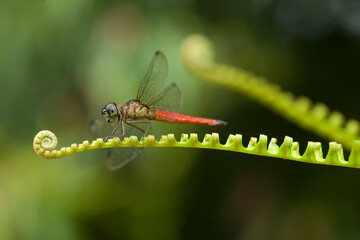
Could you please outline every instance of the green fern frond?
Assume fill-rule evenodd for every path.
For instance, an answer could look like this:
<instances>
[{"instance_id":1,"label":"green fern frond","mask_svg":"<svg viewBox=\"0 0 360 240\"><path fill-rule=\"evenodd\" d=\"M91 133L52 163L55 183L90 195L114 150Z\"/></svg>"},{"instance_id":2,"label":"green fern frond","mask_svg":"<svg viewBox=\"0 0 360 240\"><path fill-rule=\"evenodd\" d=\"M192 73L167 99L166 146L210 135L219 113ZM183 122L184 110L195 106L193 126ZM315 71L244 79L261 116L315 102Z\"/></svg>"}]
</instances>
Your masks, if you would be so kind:
<instances>
[{"instance_id":1,"label":"green fern frond","mask_svg":"<svg viewBox=\"0 0 360 240\"><path fill-rule=\"evenodd\" d=\"M259 139L252 137L246 147L244 147L241 134L229 135L226 144L220 144L218 133L206 134L202 142L198 140L197 134L182 134L180 141L176 140L173 134L163 135L158 142L154 136L150 135L139 141L135 135L121 141L117 136L104 142L101 137L89 143L87 140L80 144L73 144L69 147L64 147L56 151L57 139L53 133L47 130L39 132L34 139L33 146L36 153L40 156L50 159L58 158L88 150L118 147L177 147L202 148L231 151L262 156L273 157L309 163L356 168L360 168L360 140L358 140L360 122L353 120L349 120L345 123L343 115L338 112L329 113L328 109L323 103L312 104L308 98L304 97L295 98L291 93L281 91L279 86L267 82L264 78L256 76L246 71L219 64L214 62L212 45L205 37L198 35L187 37L182 47L182 55L185 65L192 74L199 78L229 87L238 91L261 103L292 121L307 129L312 130L322 136L341 142L347 149L351 149L349 159L345 161L342 145L335 142L330 142L328 152L324 159L321 143L317 142L309 142L303 155L299 151L299 143L293 141L292 137L285 137L284 141L280 146L276 144L277 139L273 138L269 141L266 135L260 135Z\"/></svg>"},{"instance_id":2,"label":"green fern frond","mask_svg":"<svg viewBox=\"0 0 360 240\"><path fill-rule=\"evenodd\" d=\"M279 86L267 82L265 78L257 76L251 73L238 68L231 67L214 62L214 52L212 44L208 39L201 35L191 35L183 43L181 52L184 64L191 73L198 78L228 87L241 93L262 104L286 118L306 129L313 131L319 135L343 144L346 149L351 150L354 140L358 138L360 130L358 121L351 119L345 123L344 116L338 112L330 112L327 106L321 103L312 104L308 98L304 97L295 98L293 94L281 90Z\"/></svg>"},{"instance_id":3,"label":"green fern frond","mask_svg":"<svg viewBox=\"0 0 360 240\"><path fill-rule=\"evenodd\" d=\"M135 136L131 136L121 141L117 136L104 142L101 137L91 142L85 141L81 144L73 144L69 147L64 147L59 150L55 150L58 142L55 134L47 130L38 133L35 137L33 143L34 150L38 155L48 159L58 158L89 150L110 148L117 147L172 147L201 148L222 150L245 153L255 155L272 157L309 163L356 168L360 168L360 141L355 141L349 158L346 162L344 158L342 146L334 142L329 142L329 151L324 159L321 143L317 142L309 142L303 155L300 155L298 142L294 142L291 137L286 136L283 143L280 146L276 144L277 139L271 138L269 144L267 135L260 135L259 139L252 137L246 147L243 145L242 134L230 135L225 144L220 144L218 133L206 134L202 142L199 141L197 134L182 134L180 141L176 140L173 134L163 135L158 142L154 136L150 135L144 139L145 141L140 140Z\"/></svg>"}]
</instances>

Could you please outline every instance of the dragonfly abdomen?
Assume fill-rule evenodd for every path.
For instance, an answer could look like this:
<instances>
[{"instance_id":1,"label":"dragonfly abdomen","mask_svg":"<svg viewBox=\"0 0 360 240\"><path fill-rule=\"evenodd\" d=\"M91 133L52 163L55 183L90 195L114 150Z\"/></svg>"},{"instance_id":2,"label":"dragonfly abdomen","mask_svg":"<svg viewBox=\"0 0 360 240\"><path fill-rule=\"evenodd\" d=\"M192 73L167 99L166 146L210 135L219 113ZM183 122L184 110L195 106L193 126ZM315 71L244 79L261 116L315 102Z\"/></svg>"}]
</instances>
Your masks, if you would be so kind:
<instances>
[{"instance_id":1,"label":"dragonfly abdomen","mask_svg":"<svg viewBox=\"0 0 360 240\"><path fill-rule=\"evenodd\" d=\"M154 120L163 122L174 123L180 123L195 124L211 126L217 126L226 125L227 123L221 120L202 118L195 117L184 115L158 110L156 110L155 116Z\"/></svg>"}]
</instances>

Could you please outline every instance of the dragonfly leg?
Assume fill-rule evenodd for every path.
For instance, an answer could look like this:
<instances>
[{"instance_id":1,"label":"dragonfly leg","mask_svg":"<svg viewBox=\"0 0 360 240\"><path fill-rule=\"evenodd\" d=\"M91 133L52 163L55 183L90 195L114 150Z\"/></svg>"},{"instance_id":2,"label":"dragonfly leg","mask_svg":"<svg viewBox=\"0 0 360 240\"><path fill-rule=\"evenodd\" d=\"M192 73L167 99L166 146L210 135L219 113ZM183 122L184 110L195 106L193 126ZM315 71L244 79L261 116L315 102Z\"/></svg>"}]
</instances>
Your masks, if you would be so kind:
<instances>
[{"instance_id":1,"label":"dragonfly leg","mask_svg":"<svg viewBox=\"0 0 360 240\"><path fill-rule=\"evenodd\" d=\"M144 133L143 138L143 146L144 144L144 139L149 129L150 123L150 121L138 120L129 120L125 122L127 123L127 124L143 132ZM143 129L131 123L146 123L147 125L146 130Z\"/></svg>"},{"instance_id":2,"label":"dragonfly leg","mask_svg":"<svg viewBox=\"0 0 360 240\"><path fill-rule=\"evenodd\" d=\"M125 122L121 121L121 132L120 139L122 142L125 136L125 130L124 123Z\"/></svg>"},{"instance_id":3,"label":"dragonfly leg","mask_svg":"<svg viewBox=\"0 0 360 240\"><path fill-rule=\"evenodd\" d=\"M145 133L147 131L133 124L130 123L149 123L149 121L137 121L129 120L125 122L127 123L127 124Z\"/></svg>"},{"instance_id":4,"label":"dragonfly leg","mask_svg":"<svg viewBox=\"0 0 360 240\"><path fill-rule=\"evenodd\" d=\"M121 135L119 136L121 140L122 141L125 135L125 130L123 121L121 121L119 120L116 126L113 130L111 134L111 135L108 136L103 139L105 140L109 140L107 139L113 138L115 133L121 124Z\"/></svg>"}]
</instances>

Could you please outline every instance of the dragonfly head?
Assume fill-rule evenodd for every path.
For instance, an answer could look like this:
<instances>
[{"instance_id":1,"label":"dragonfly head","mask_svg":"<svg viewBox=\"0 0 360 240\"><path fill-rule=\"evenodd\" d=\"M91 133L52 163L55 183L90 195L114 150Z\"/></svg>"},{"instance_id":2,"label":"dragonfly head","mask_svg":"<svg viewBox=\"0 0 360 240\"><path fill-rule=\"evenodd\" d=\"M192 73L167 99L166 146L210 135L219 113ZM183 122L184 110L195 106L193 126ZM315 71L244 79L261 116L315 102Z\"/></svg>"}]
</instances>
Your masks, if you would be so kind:
<instances>
[{"instance_id":1,"label":"dragonfly head","mask_svg":"<svg viewBox=\"0 0 360 240\"><path fill-rule=\"evenodd\" d=\"M101 112L106 122L112 123L113 122L117 119L118 119L119 115L119 110L117 106L114 102L110 102L112 103L109 103L102 108Z\"/></svg>"}]
</instances>

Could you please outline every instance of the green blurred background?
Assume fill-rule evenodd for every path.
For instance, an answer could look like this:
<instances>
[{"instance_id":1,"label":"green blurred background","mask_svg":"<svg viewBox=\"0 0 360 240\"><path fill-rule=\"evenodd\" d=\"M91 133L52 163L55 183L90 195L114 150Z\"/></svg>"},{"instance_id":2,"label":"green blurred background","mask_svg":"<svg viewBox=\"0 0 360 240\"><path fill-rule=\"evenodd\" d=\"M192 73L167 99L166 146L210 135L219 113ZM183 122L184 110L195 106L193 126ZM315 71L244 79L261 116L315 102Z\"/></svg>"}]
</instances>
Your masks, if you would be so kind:
<instances>
[{"instance_id":1,"label":"green blurred background","mask_svg":"<svg viewBox=\"0 0 360 240\"><path fill-rule=\"evenodd\" d=\"M153 127L157 135L173 132L177 137L181 133L197 132L201 139L204 133L219 132L223 143L229 133L242 133L246 142L252 136L257 136L261 133L282 140L286 134L299 141L303 152L307 141L322 141L326 153L327 141L290 123L256 103L231 91L196 80L185 70L181 62L179 48L183 39L191 33L201 33L213 40L219 61L246 69L265 77L297 95L305 95L316 101L320 101L352 118L360 119L359 106L360 2L353 0L248 0L244 1L216 0L155 1L139 0L130 2L110 0L0 0L0 7L0 204L0 239L247 239L360 239L360 170L304 164L276 159L220 151L185 149L146 149L141 156L120 170L113 172L106 170L104 151L91 151L55 160L45 160L37 156L32 149L33 138L38 131L48 128L58 136L60 147L91 138L87 132L90 120L99 116L101 107L111 101L121 103L133 98L155 50L161 50L167 55L169 63L169 81L177 82L182 88L184 99L181 113L221 119L229 122L228 126L220 128L155 123Z\"/></svg>"}]
</instances>

